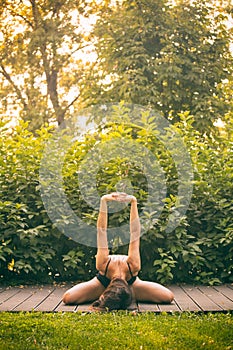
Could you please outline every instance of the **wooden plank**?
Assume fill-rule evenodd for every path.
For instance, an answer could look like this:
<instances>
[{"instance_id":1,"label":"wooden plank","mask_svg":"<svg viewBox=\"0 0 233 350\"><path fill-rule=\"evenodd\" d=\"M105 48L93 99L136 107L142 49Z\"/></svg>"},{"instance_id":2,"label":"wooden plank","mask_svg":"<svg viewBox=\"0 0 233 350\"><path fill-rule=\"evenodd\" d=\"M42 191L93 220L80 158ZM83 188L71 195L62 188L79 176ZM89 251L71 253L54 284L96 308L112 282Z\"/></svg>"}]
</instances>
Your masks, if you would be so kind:
<instances>
[{"instance_id":1,"label":"wooden plank","mask_svg":"<svg viewBox=\"0 0 233 350\"><path fill-rule=\"evenodd\" d=\"M233 289L230 289L232 288L226 285L221 285L223 286L214 286L214 288L226 297L233 302Z\"/></svg>"},{"instance_id":2,"label":"wooden plank","mask_svg":"<svg viewBox=\"0 0 233 350\"><path fill-rule=\"evenodd\" d=\"M222 308L216 304L205 295L197 288L199 287L184 286L183 289L193 300L201 309L203 311L222 311Z\"/></svg>"},{"instance_id":3,"label":"wooden plank","mask_svg":"<svg viewBox=\"0 0 233 350\"><path fill-rule=\"evenodd\" d=\"M31 293L30 298L26 299L20 304L16 307L15 306L14 311L34 311L38 305L40 305L52 292L55 288L52 286L44 286L46 287L40 286L37 286L33 287L28 287L28 291L32 292Z\"/></svg>"},{"instance_id":4,"label":"wooden plank","mask_svg":"<svg viewBox=\"0 0 233 350\"><path fill-rule=\"evenodd\" d=\"M221 307L223 311L224 309L225 311L229 310L232 310L233 308L233 301L230 300L217 290L213 287L207 286L199 286L199 289L215 303Z\"/></svg>"},{"instance_id":5,"label":"wooden plank","mask_svg":"<svg viewBox=\"0 0 233 350\"><path fill-rule=\"evenodd\" d=\"M90 312L91 303L86 303L78 305L77 309L75 310L78 312Z\"/></svg>"},{"instance_id":6,"label":"wooden plank","mask_svg":"<svg viewBox=\"0 0 233 350\"><path fill-rule=\"evenodd\" d=\"M69 305L64 304L62 300L60 300L60 302L56 307L54 310L54 311L59 312L75 312L77 308L77 304ZM69 284L68 286L68 284L64 286L57 286L57 288L62 288L63 292L62 296L64 294L66 290L70 289L73 286Z\"/></svg>"},{"instance_id":7,"label":"wooden plank","mask_svg":"<svg viewBox=\"0 0 233 350\"><path fill-rule=\"evenodd\" d=\"M129 311L150 312L159 312L204 311L226 311L233 310L233 290L232 285L213 286L212 287L204 286L171 286L169 287L175 295L175 301L171 304L164 304L140 303L132 305L128 309ZM65 305L62 301L62 295L68 287L62 285L57 287L50 285L51 286L11 287L5 288L0 293L0 311L27 311L64 312L90 312L90 303L79 305Z\"/></svg>"},{"instance_id":8,"label":"wooden plank","mask_svg":"<svg viewBox=\"0 0 233 350\"><path fill-rule=\"evenodd\" d=\"M18 287L10 287L6 288L1 294L0 292L0 304L2 303L16 294L20 292L20 288Z\"/></svg>"},{"instance_id":9,"label":"wooden plank","mask_svg":"<svg viewBox=\"0 0 233 350\"><path fill-rule=\"evenodd\" d=\"M10 287L8 288L4 291L1 293L0 294L0 311L6 311L4 310L5 308L4 304L14 297L16 294L20 293L20 288L12 287L12 288Z\"/></svg>"},{"instance_id":10,"label":"wooden plank","mask_svg":"<svg viewBox=\"0 0 233 350\"><path fill-rule=\"evenodd\" d=\"M43 312L55 311L55 310L61 302L62 301L62 297L64 293L65 289L64 287L56 287L38 306L36 306L34 310L37 311L45 311Z\"/></svg>"},{"instance_id":11,"label":"wooden plank","mask_svg":"<svg viewBox=\"0 0 233 350\"><path fill-rule=\"evenodd\" d=\"M139 312L160 312L160 310L157 304L147 303L142 302L138 302L138 308Z\"/></svg>"},{"instance_id":12,"label":"wooden plank","mask_svg":"<svg viewBox=\"0 0 233 350\"><path fill-rule=\"evenodd\" d=\"M67 305L65 304L61 301L59 305L56 307L54 311L59 312L76 312L77 306L78 305Z\"/></svg>"},{"instance_id":13,"label":"wooden plank","mask_svg":"<svg viewBox=\"0 0 233 350\"><path fill-rule=\"evenodd\" d=\"M175 301L181 311L190 311L194 312L201 311L200 307L189 297L181 287L177 286L170 286L169 289L173 292L175 297Z\"/></svg>"},{"instance_id":14,"label":"wooden plank","mask_svg":"<svg viewBox=\"0 0 233 350\"><path fill-rule=\"evenodd\" d=\"M170 304L159 304L158 306L161 312L180 312L180 309L174 301Z\"/></svg>"},{"instance_id":15,"label":"wooden plank","mask_svg":"<svg viewBox=\"0 0 233 350\"><path fill-rule=\"evenodd\" d=\"M27 288L23 288L25 289L20 289L20 291L11 298L4 302L1 306L1 311L14 311L18 306L29 298L32 294L32 290Z\"/></svg>"}]
</instances>

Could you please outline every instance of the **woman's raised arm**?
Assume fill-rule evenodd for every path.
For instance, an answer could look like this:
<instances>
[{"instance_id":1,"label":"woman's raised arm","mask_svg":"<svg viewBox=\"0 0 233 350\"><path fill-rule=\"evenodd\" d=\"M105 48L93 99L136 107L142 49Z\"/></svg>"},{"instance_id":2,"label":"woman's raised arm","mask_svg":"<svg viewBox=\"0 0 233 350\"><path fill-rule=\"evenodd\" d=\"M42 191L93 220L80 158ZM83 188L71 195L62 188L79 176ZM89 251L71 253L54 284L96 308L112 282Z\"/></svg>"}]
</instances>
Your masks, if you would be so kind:
<instances>
[{"instance_id":1,"label":"woman's raised arm","mask_svg":"<svg viewBox=\"0 0 233 350\"><path fill-rule=\"evenodd\" d=\"M140 271L141 267L140 250L140 239L141 227L138 213L137 202L136 198L133 196L128 196L131 197L131 201L130 222L130 242L128 250L128 258L127 260L131 267L132 272L133 274Z\"/></svg>"},{"instance_id":2,"label":"woman's raised arm","mask_svg":"<svg viewBox=\"0 0 233 350\"><path fill-rule=\"evenodd\" d=\"M120 201L120 194L117 192L113 192L115 193L107 194L101 197L100 204L99 214L97 222L97 245L96 266L97 270L102 271L104 271L109 257L109 253L107 235L108 213L107 202L112 201Z\"/></svg>"},{"instance_id":3,"label":"woman's raised arm","mask_svg":"<svg viewBox=\"0 0 233 350\"><path fill-rule=\"evenodd\" d=\"M97 270L102 271L105 269L105 266L108 260L109 251L108 247L107 232L107 222L108 224L107 215L108 217L107 200L108 196L109 195L101 196L99 213L97 223L97 249L96 262L96 266Z\"/></svg>"}]
</instances>

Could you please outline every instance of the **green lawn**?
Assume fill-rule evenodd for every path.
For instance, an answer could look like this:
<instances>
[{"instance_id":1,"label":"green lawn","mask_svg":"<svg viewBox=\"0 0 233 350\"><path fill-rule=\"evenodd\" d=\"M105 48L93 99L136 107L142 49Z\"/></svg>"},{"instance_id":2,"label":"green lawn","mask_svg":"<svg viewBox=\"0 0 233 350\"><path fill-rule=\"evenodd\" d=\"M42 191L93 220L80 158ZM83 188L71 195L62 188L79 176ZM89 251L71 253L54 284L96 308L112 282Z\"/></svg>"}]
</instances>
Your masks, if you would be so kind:
<instances>
[{"instance_id":1,"label":"green lawn","mask_svg":"<svg viewBox=\"0 0 233 350\"><path fill-rule=\"evenodd\" d=\"M71 349L99 349L131 349L136 350L153 349L157 350L162 349L192 350L203 349L220 350L233 349L233 316L230 314L213 314L201 315L184 313L172 315L164 314L157 315L152 313L135 314L123 312L104 314L90 313L92 314L56 313L0 313L0 350L52 349L56 350Z\"/></svg>"}]
</instances>

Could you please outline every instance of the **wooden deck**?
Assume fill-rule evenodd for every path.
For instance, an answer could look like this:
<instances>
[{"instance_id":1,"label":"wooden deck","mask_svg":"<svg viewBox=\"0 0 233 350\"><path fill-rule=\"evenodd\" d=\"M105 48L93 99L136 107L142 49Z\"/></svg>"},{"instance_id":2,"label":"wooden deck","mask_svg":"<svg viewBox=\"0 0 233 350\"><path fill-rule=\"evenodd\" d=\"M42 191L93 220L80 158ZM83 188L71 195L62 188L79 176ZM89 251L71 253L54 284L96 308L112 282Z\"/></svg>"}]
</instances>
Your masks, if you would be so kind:
<instances>
[{"instance_id":1,"label":"wooden deck","mask_svg":"<svg viewBox=\"0 0 233 350\"><path fill-rule=\"evenodd\" d=\"M171 286L169 287L173 292L175 296L175 301L171 304L153 304L139 303L134 305L131 309L140 312L152 312L156 313L165 312L181 312L185 311L194 312L227 312L233 310L233 285L211 286ZM67 306L61 300L63 294L70 286L25 286L0 288L0 311L9 311L14 312L25 311L58 312L90 312L89 308L90 304Z\"/></svg>"}]
</instances>

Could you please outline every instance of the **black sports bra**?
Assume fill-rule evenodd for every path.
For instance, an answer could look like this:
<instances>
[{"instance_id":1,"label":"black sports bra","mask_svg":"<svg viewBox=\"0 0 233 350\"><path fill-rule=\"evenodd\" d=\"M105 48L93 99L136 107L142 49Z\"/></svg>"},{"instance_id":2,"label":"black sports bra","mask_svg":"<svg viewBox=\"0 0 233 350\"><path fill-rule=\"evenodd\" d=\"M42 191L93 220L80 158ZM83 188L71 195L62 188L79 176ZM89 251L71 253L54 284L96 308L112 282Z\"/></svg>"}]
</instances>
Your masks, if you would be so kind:
<instances>
[{"instance_id":1,"label":"black sports bra","mask_svg":"<svg viewBox=\"0 0 233 350\"><path fill-rule=\"evenodd\" d=\"M106 276L109 264L110 264L111 258L109 258L109 259L106 266L104 275L102 275L99 271L98 273L96 277L106 289L112 280L110 279ZM131 277L127 282L130 285L132 285L135 281L137 277L138 276L133 276L129 263L127 262L128 267Z\"/></svg>"}]
</instances>

